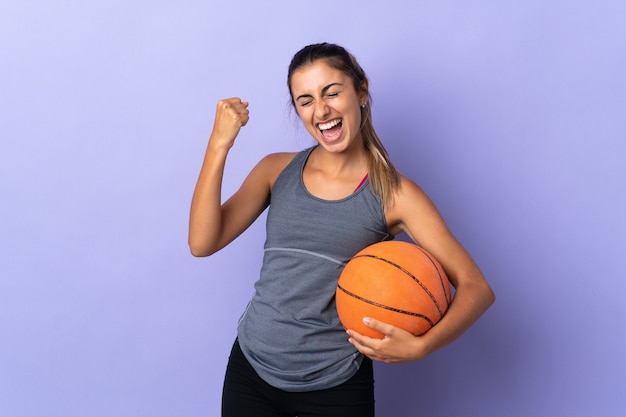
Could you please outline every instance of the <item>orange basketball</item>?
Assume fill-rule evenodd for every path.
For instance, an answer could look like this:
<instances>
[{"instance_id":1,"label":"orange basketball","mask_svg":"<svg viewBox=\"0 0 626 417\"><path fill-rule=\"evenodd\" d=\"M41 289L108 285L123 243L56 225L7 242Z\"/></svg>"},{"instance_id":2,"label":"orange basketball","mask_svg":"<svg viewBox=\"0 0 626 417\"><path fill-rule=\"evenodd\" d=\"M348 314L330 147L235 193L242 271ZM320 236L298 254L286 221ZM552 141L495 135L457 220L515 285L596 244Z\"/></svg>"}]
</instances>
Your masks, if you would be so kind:
<instances>
[{"instance_id":1,"label":"orange basketball","mask_svg":"<svg viewBox=\"0 0 626 417\"><path fill-rule=\"evenodd\" d=\"M344 327L370 337L383 338L383 334L366 326L362 321L363 317L370 317L406 330L415 335L424 334L441 319L449 307L451 300L450 284L444 270L435 258L422 248L414 244L401 241L386 241L371 245L358 253L347 263L339 278L336 294L336 304L339 317Z\"/></svg>"}]
</instances>

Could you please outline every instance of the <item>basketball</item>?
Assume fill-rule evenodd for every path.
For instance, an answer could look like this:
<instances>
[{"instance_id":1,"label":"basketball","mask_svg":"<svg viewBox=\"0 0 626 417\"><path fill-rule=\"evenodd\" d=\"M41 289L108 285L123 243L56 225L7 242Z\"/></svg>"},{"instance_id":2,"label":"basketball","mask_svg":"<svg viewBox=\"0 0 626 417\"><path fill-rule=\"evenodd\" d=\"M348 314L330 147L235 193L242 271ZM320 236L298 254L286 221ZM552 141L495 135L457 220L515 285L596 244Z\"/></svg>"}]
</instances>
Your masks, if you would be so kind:
<instances>
[{"instance_id":1,"label":"basketball","mask_svg":"<svg viewBox=\"0 0 626 417\"><path fill-rule=\"evenodd\" d=\"M352 257L341 273L336 291L336 305L338 314L344 328L354 330L361 334L380 339L385 335L368 327L361 321L365 317L370 317L406 330L416 336L424 334L441 319L449 307L451 300L450 284L444 270L435 258L424 249L414 244L401 241L385 241L370 245Z\"/></svg>"}]
</instances>

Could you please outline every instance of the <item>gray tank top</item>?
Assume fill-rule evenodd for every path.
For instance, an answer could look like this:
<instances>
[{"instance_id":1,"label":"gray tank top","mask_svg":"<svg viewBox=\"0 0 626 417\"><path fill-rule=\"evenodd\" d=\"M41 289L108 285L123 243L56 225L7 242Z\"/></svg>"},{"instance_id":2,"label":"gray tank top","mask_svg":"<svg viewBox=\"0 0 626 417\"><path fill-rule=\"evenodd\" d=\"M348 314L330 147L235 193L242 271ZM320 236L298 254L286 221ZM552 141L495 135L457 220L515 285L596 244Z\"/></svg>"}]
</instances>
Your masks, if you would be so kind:
<instances>
[{"instance_id":1,"label":"gray tank top","mask_svg":"<svg viewBox=\"0 0 626 417\"><path fill-rule=\"evenodd\" d=\"M361 354L347 341L348 337L338 318L335 305L335 290L340 273L349 259L360 250L373 243L388 239L383 209L379 198L373 194L367 181L351 195L343 199L330 201L315 197L305 189L302 178L303 167L313 147L298 153L280 174L273 187L266 224L267 234L259 280L255 283L255 292L239 322L238 337L243 352L260 377L273 386L288 391L309 391L329 388L343 383L355 374L362 360Z\"/></svg>"}]
</instances>

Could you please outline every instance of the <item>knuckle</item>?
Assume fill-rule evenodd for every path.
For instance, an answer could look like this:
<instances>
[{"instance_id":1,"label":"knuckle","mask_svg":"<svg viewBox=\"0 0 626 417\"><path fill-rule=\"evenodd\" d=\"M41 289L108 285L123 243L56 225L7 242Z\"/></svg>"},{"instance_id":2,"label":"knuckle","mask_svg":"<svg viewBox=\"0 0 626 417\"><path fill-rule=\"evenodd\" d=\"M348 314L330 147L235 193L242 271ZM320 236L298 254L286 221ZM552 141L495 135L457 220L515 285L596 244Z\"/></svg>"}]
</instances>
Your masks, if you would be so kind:
<instances>
[{"instance_id":1,"label":"knuckle","mask_svg":"<svg viewBox=\"0 0 626 417\"><path fill-rule=\"evenodd\" d=\"M218 102L221 107L227 108L231 108L232 106L232 101L229 99L222 99Z\"/></svg>"}]
</instances>

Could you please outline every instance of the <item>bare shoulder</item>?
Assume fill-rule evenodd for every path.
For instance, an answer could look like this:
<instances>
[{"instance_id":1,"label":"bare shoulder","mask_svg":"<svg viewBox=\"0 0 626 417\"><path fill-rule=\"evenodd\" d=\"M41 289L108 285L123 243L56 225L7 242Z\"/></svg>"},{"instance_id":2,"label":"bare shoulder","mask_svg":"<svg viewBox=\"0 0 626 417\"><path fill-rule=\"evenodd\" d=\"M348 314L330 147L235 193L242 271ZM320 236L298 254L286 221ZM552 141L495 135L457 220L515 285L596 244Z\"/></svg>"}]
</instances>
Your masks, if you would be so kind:
<instances>
[{"instance_id":1,"label":"bare shoulder","mask_svg":"<svg viewBox=\"0 0 626 417\"><path fill-rule=\"evenodd\" d=\"M266 164L270 166L279 166L281 170L296 156L297 152L278 152L276 153L272 153L267 155L261 159L260 163Z\"/></svg>"},{"instance_id":2,"label":"bare shoulder","mask_svg":"<svg viewBox=\"0 0 626 417\"><path fill-rule=\"evenodd\" d=\"M394 197L395 204L394 205L397 209L401 209L406 206L410 207L415 206L420 207L424 205L432 205L431 200L421 187L413 180L403 175L400 175L400 181L398 189Z\"/></svg>"},{"instance_id":3,"label":"bare shoulder","mask_svg":"<svg viewBox=\"0 0 626 417\"><path fill-rule=\"evenodd\" d=\"M297 152L280 152L268 154L259 161L258 166L271 171L276 171L281 172L289 163L296 156Z\"/></svg>"},{"instance_id":4,"label":"bare shoulder","mask_svg":"<svg viewBox=\"0 0 626 417\"><path fill-rule=\"evenodd\" d=\"M259 161L254 169L260 175L268 180L270 187L272 186L278 176L289 163L296 156L297 152L280 152L268 154Z\"/></svg>"},{"instance_id":5,"label":"bare shoulder","mask_svg":"<svg viewBox=\"0 0 626 417\"><path fill-rule=\"evenodd\" d=\"M267 205L269 201L269 197L275 181L280 173L288 163L292 160L296 153L283 152L269 154L261 158L247 176L237 191L224 203L224 209L239 213L243 207L252 211L253 215L249 217L257 216Z\"/></svg>"},{"instance_id":6,"label":"bare shoulder","mask_svg":"<svg viewBox=\"0 0 626 417\"><path fill-rule=\"evenodd\" d=\"M429 221L441 221L438 211L429 197L417 183L404 175L400 175L400 184L394 196L393 204L387 209L385 214L389 230L394 234L402 231L406 232L418 222Z\"/></svg>"}]
</instances>

